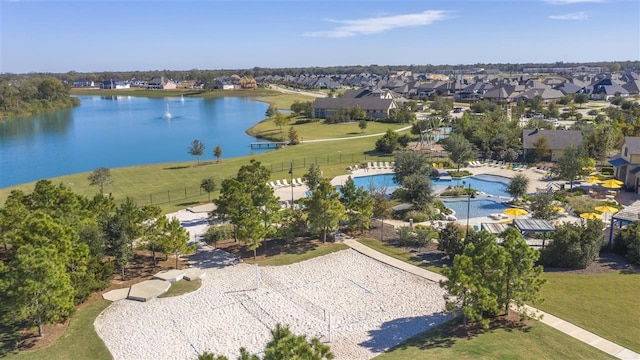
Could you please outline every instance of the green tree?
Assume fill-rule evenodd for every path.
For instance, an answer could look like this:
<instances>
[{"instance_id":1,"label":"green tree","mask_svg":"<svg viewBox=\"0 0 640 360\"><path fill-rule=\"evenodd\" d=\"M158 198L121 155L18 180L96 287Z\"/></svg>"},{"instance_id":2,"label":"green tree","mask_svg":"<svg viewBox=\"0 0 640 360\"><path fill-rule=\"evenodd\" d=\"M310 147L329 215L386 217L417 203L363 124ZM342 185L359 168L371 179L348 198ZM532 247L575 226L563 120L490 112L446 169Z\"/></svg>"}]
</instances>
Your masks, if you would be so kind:
<instances>
[{"instance_id":1,"label":"green tree","mask_svg":"<svg viewBox=\"0 0 640 360\"><path fill-rule=\"evenodd\" d=\"M351 120L358 120L365 119L366 117L366 112L358 105L356 105L348 111L351 113L349 115Z\"/></svg>"},{"instance_id":2,"label":"green tree","mask_svg":"<svg viewBox=\"0 0 640 360\"><path fill-rule=\"evenodd\" d=\"M318 338L313 338L309 343L305 335L296 335L291 332L287 326L276 324L275 328L271 330L272 339L267 344L263 360L305 359L312 360L329 360L335 357L328 346L320 342Z\"/></svg>"},{"instance_id":3,"label":"green tree","mask_svg":"<svg viewBox=\"0 0 640 360\"><path fill-rule=\"evenodd\" d=\"M363 119L358 122L358 126L360 129L362 134L364 132L368 125L367 121L364 119Z\"/></svg>"},{"instance_id":4,"label":"green tree","mask_svg":"<svg viewBox=\"0 0 640 360\"><path fill-rule=\"evenodd\" d=\"M214 247L216 247L218 241L224 240L233 239L234 235L233 226L228 224L225 224L217 226L210 226L204 236L204 240L209 244L213 244Z\"/></svg>"},{"instance_id":5,"label":"green tree","mask_svg":"<svg viewBox=\"0 0 640 360\"><path fill-rule=\"evenodd\" d=\"M552 209L553 199L553 193L539 192L534 194L531 198L530 212L532 218L536 219L551 220L555 218L558 214Z\"/></svg>"},{"instance_id":6,"label":"green tree","mask_svg":"<svg viewBox=\"0 0 640 360\"><path fill-rule=\"evenodd\" d=\"M600 221L588 220L586 223L578 224L565 223L560 225L556 225L556 230L553 234L553 241L541 251L540 261L543 266L566 268L571 268L584 269L596 259L603 244L602 226Z\"/></svg>"},{"instance_id":7,"label":"green tree","mask_svg":"<svg viewBox=\"0 0 640 360\"><path fill-rule=\"evenodd\" d=\"M589 96L586 94L582 93L578 93L574 95L573 100L576 104L580 105L580 108L582 108L582 104L587 103L589 100Z\"/></svg>"},{"instance_id":8,"label":"green tree","mask_svg":"<svg viewBox=\"0 0 640 360\"><path fill-rule=\"evenodd\" d=\"M7 275L13 284L11 294L11 302L4 305L14 307L13 315L29 324L37 326L39 337L44 336L43 325L62 321L72 314L74 307L74 292L69 274L65 270L65 264L60 260L59 255L54 248L46 247L36 247L29 244L20 247L17 251L11 270Z\"/></svg>"},{"instance_id":9,"label":"green tree","mask_svg":"<svg viewBox=\"0 0 640 360\"><path fill-rule=\"evenodd\" d=\"M546 136L539 136L534 142L534 149L537 160L537 161L541 161L546 158L547 158L551 155L551 151L550 149L548 140Z\"/></svg>"},{"instance_id":10,"label":"green tree","mask_svg":"<svg viewBox=\"0 0 640 360\"><path fill-rule=\"evenodd\" d=\"M315 235L320 235L323 241L326 242L327 233L338 230L340 220L344 219L345 213L344 207L340 202L340 195L333 185L328 180L323 178L312 192L310 197L305 199L304 204L311 231Z\"/></svg>"},{"instance_id":11,"label":"green tree","mask_svg":"<svg viewBox=\"0 0 640 360\"><path fill-rule=\"evenodd\" d=\"M572 144L570 144L565 150L563 154L557 160L557 166L560 177L570 181L570 189L572 190L574 181L580 177L589 173L584 169L587 165L586 163L587 159L582 149Z\"/></svg>"},{"instance_id":12,"label":"green tree","mask_svg":"<svg viewBox=\"0 0 640 360\"><path fill-rule=\"evenodd\" d=\"M376 141L375 147L376 151L384 153L389 154L393 153L398 147L398 139L399 135L391 129L388 129L385 134L381 138Z\"/></svg>"},{"instance_id":13,"label":"green tree","mask_svg":"<svg viewBox=\"0 0 640 360\"><path fill-rule=\"evenodd\" d=\"M285 114L278 112L277 114L272 117L275 125L279 127L280 128L280 132L283 139L284 140L283 126L287 126L289 119Z\"/></svg>"},{"instance_id":14,"label":"green tree","mask_svg":"<svg viewBox=\"0 0 640 360\"><path fill-rule=\"evenodd\" d=\"M214 202L217 207L213 214L230 221L234 228L233 232L235 240L238 241L238 229L245 215L242 210L253 206L250 194L247 192L245 187L236 178L230 178L228 179L224 179L221 184L220 195Z\"/></svg>"},{"instance_id":15,"label":"green tree","mask_svg":"<svg viewBox=\"0 0 640 360\"><path fill-rule=\"evenodd\" d=\"M19 190L12 190L4 205L0 210L0 237L2 240L5 253L7 253L14 237L15 239L15 234L22 226L29 213L29 209L24 205L25 197L23 192Z\"/></svg>"},{"instance_id":16,"label":"green tree","mask_svg":"<svg viewBox=\"0 0 640 360\"><path fill-rule=\"evenodd\" d=\"M199 166L199 157L203 155L204 154L205 146L200 140L196 139L191 143L191 144L188 150L188 153L192 155L197 157L197 166Z\"/></svg>"},{"instance_id":17,"label":"green tree","mask_svg":"<svg viewBox=\"0 0 640 360\"><path fill-rule=\"evenodd\" d=\"M449 259L453 260L455 256L462 253L464 248L466 230L464 226L457 224L454 222L448 222L445 227L440 233L437 249L444 252L448 255Z\"/></svg>"},{"instance_id":18,"label":"green tree","mask_svg":"<svg viewBox=\"0 0 640 360\"><path fill-rule=\"evenodd\" d=\"M427 176L419 174L413 174L404 178L402 184L403 188L402 191L402 199L407 202L411 203L416 208L422 210L426 208L428 204L432 202L433 198L433 192L431 179Z\"/></svg>"},{"instance_id":19,"label":"green tree","mask_svg":"<svg viewBox=\"0 0 640 360\"><path fill-rule=\"evenodd\" d=\"M374 200L365 189L355 186L353 179L349 176L346 182L340 189L342 195L341 200L346 209L346 214L347 220L351 229L359 229L361 232L370 227L371 219L373 215L374 204Z\"/></svg>"},{"instance_id":20,"label":"green tree","mask_svg":"<svg viewBox=\"0 0 640 360\"><path fill-rule=\"evenodd\" d=\"M292 126L289 129L288 136L289 144L291 145L295 145L299 143L300 142L299 135L296 129Z\"/></svg>"},{"instance_id":21,"label":"green tree","mask_svg":"<svg viewBox=\"0 0 640 360\"><path fill-rule=\"evenodd\" d=\"M220 158L222 155L222 150L219 144L214 148L213 153L214 157L216 158L216 162L218 162L219 164Z\"/></svg>"},{"instance_id":22,"label":"green tree","mask_svg":"<svg viewBox=\"0 0 640 360\"><path fill-rule=\"evenodd\" d=\"M395 160L393 178L396 183L403 184L404 179L409 176L417 174L420 175L426 175L430 173L430 168L427 156L423 153L408 151L402 151L395 154L394 162Z\"/></svg>"},{"instance_id":23,"label":"green tree","mask_svg":"<svg viewBox=\"0 0 640 360\"><path fill-rule=\"evenodd\" d=\"M319 167L316 163L312 163L309 168L306 174L304 174L302 178L308 187L310 191L315 190L323 178L322 173Z\"/></svg>"},{"instance_id":24,"label":"green tree","mask_svg":"<svg viewBox=\"0 0 640 360\"><path fill-rule=\"evenodd\" d=\"M541 276L542 272L542 266L535 265L540 255L539 251L532 248L527 244L520 233L514 228L507 228L500 236L503 240L501 249L504 257L501 283L502 289L499 301L507 315L510 305L515 305L522 314L525 302L535 302L539 300L539 292L541 287L545 281Z\"/></svg>"},{"instance_id":25,"label":"green tree","mask_svg":"<svg viewBox=\"0 0 640 360\"><path fill-rule=\"evenodd\" d=\"M148 246L151 249L154 266L157 266L156 250L162 249L163 243L163 233L168 219L162 215L162 209L157 206L149 205L144 207L141 211L144 215L142 216L143 222L141 238Z\"/></svg>"},{"instance_id":26,"label":"green tree","mask_svg":"<svg viewBox=\"0 0 640 360\"><path fill-rule=\"evenodd\" d=\"M442 140L444 150L450 153L449 157L453 162L457 164L457 169L459 172L460 165L471 159L475 157L475 155L469 142L464 136L455 133Z\"/></svg>"},{"instance_id":27,"label":"green tree","mask_svg":"<svg viewBox=\"0 0 640 360\"><path fill-rule=\"evenodd\" d=\"M181 225L180 221L176 218L173 218L164 224L164 228L161 237L162 246L166 254L175 256L175 268L179 270L179 255L192 253L195 249L195 245L189 245L189 234Z\"/></svg>"},{"instance_id":28,"label":"green tree","mask_svg":"<svg viewBox=\"0 0 640 360\"><path fill-rule=\"evenodd\" d=\"M640 265L640 222L636 222L628 225L628 226L619 230L614 239L614 251L625 255L630 262L637 265Z\"/></svg>"},{"instance_id":29,"label":"green tree","mask_svg":"<svg viewBox=\"0 0 640 360\"><path fill-rule=\"evenodd\" d=\"M103 194L104 192L104 186L112 183L112 179L111 174L109 168L101 167L94 170L88 177L91 186L96 185L100 187L100 193Z\"/></svg>"},{"instance_id":30,"label":"green tree","mask_svg":"<svg viewBox=\"0 0 640 360\"><path fill-rule=\"evenodd\" d=\"M509 184L506 189L506 190L511 196L517 200L523 197L527 192L529 182L529 178L523 174L516 174L511 180Z\"/></svg>"},{"instance_id":31,"label":"green tree","mask_svg":"<svg viewBox=\"0 0 640 360\"><path fill-rule=\"evenodd\" d=\"M296 116L303 116L309 118L313 116L312 102L310 101L301 102L297 100L295 100L291 106L291 109Z\"/></svg>"},{"instance_id":32,"label":"green tree","mask_svg":"<svg viewBox=\"0 0 640 360\"><path fill-rule=\"evenodd\" d=\"M215 181L212 177L210 177L201 180L200 188L206 192L208 193L208 201L211 201L211 193L215 191L216 190L216 186Z\"/></svg>"},{"instance_id":33,"label":"green tree","mask_svg":"<svg viewBox=\"0 0 640 360\"><path fill-rule=\"evenodd\" d=\"M270 119L276 116L279 112L279 110L277 106L272 104L270 104L265 114L267 117L268 118Z\"/></svg>"},{"instance_id":34,"label":"green tree","mask_svg":"<svg viewBox=\"0 0 640 360\"><path fill-rule=\"evenodd\" d=\"M440 282L440 286L446 290L445 300L447 310L454 311L461 308L464 330L468 333L467 321L473 322L478 321L484 329L488 328L489 322L485 317L486 315L497 314L500 308L499 299L496 289L497 284L501 284L501 273L503 258L499 256L500 249L493 235L483 230L474 234L472 241L465 246L462 254L455 256L452 267L444 266L441 273L448 279Z\"/></svg>"}]
</instances>

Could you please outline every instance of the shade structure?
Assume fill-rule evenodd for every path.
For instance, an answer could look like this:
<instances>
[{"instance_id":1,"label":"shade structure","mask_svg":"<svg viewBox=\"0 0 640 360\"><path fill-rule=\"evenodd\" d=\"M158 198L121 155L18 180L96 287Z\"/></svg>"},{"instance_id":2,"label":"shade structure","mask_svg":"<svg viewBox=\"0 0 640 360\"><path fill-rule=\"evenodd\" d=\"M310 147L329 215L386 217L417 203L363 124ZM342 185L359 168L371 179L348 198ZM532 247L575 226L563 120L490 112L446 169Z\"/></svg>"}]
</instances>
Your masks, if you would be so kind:
<instances>
[{"instance_id":1,"label":"shade structure","mask_svg":"<svg viewBox=\"0 0 640 360\"><path fill-rule=\"evenodd\" d=\"M504 209L504 213L508 215L517 217L518 216L522 216L528 214L528 213L526 210L518 208L509 208L505 210Z\"/></svg>"},{"instance_id":2,"label":"shade structure","mask_svg":"<svg viewBox=\"0 0 640 360\"><path fill-rule=\"evenodd\" d=\"M604 206L600 206L593 208L597 211L605 213L615 213L619 211L617 208L609 206L603 205Z\"/></svg>"},{"instance_id":3,"label":"shade structure","mask_svg":"<svg viewBox=\"0 0 640 360\"><path fill-rule=\"evenodd\" d=\"M583 213L579 215L581 216L579 217L589 220L599 220L603 218L604 217L600 214L594 213Z\"/></svg>"},{"instance_id":4,"label":"shade structure","mask_svg":"<svg viewBox=\"0 0 640 360\"><path fill-rule=\"evenodd\" d=\"M554 205L555 206L551 206L551 210L557 212L563 212L565 210L562 206Z\"/></svg>"},{"instance_id":5,"label":"shade structure","mask_svg":"<svg viewBox=\"0 0 640 360\"><path fill-rule=\"evenodd\" d=\"M614 179L608 179L610 180L603 181L601 184L601 186L608 188L614 189L618 189L621 188L623 183L621 181Z\"/></svg>"}]
</instances>

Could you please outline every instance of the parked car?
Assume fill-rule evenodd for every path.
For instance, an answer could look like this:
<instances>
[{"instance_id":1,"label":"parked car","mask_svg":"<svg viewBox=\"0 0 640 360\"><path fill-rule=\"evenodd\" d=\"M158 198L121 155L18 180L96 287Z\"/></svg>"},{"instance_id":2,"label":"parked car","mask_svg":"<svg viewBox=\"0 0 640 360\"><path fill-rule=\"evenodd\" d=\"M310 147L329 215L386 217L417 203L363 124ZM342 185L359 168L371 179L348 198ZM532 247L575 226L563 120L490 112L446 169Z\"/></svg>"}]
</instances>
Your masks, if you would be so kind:
<instances>
[{"instance_id":1,"label":"parked car","mask_svg":"<svg viewBox=\"0 0 640 360\"><path fill-rule=\"evenodd\" d=\"M560 123L558 119L554 118L549 118L544 120L548 123L550 123L556 127L560 125Z\"/></svg>"}]
</instances>

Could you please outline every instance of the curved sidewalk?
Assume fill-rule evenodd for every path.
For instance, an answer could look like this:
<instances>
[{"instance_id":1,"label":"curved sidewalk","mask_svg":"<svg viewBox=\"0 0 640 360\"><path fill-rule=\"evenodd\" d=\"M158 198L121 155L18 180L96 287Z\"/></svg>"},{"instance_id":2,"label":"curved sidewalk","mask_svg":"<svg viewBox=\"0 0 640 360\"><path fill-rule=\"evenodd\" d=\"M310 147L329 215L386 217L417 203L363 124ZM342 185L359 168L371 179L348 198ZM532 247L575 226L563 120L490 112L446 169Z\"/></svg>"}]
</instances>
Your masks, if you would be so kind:
<instances>
[{"instance_id":1,"label":"curved sidewalk","mask_svg":"<svg viewBox=\"0 0 640 360\"><path fill-rule=\"evenodd\" d=\"M549 326L619 359L628 360L640 360L640 354L637 353L598 336L566 321L532 307L526 305L526 310L537 315L543 315L539 321ZM402 261L381 253L360 243L355 240L345 240L344 244L348 246L354 250L381 262L435 282L446 279L445 277L441 275Z\"/></svg>"}]
</instances>

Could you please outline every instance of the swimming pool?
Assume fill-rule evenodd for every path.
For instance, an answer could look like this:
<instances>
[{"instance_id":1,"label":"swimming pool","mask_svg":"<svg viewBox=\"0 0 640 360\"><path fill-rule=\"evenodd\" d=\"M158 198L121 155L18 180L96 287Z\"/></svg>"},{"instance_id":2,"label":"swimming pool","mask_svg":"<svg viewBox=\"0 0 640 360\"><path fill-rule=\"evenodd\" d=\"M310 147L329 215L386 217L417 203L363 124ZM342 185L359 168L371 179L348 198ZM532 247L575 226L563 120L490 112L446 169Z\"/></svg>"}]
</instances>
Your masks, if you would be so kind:
<instances>
[{"instance_id":1,"label":"swimming pool","mask_svg":"<svg viewBox=\"0 0 640 360\"><path fill-rule=\"evenodd\" d=\"M455 212L455 216L459 220L467 218L467 209L469 206L469 218L484 217L494 213L503 213L505 209L510 208L502 202L498 200L488 199L472 199L468 204L467 199L461 200L443 200L443 203L449 208Z\"/></svg>"},{"instance_id":2,"label":"swimming pool","mask_svg":"<svg viewBox=\"0 0 640 360\"><path fill-rule=\"evenodd\" d=\"M462 185L462 180L466 181L466 186L472 185L471 188L493 196L503 197L505 199L501 200L496 198L490 199L484 196L479 196L472 199L467 203L468 199L464 198L449 199L441 198L445 206L455 211L455 216L459 219L463 219L467 218L467 209L469 206L469 218L484 217L494 213L501 213L508 208L504 203L510 196L506 190L509 179L501 176L484 174L458 179L448 180L432 179L433 184L433 188ZM372 186L386 188L387 193L392 193L398 186L393 180L393 174L378 174L354 178L355 185L361 187L368 189Z\"/></svg>"},{"instance_id":3,"label":"swimming pool","mask_svg":"<svg viewBox=\"0 0 640 360\"><path fill-rule=\"evenodd\" d=\"M505 197L511 197L506 190L509 179L504 177L493 175L477 175L462 179L444 180L436 179L432 179L434 189L440 186L455 186L462 185L462 180L466 181L466 186L471 185L471 188L491 195ZM399 186L393 180L393 174L378 174L369 176L355 177L354 181L357 186L367 189L372 185L378 188L385 187L389 194Z\"/></svg>"}]
</instances>

